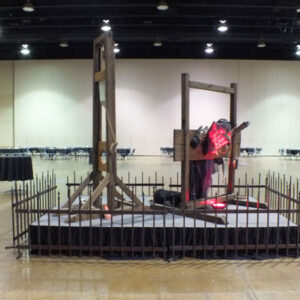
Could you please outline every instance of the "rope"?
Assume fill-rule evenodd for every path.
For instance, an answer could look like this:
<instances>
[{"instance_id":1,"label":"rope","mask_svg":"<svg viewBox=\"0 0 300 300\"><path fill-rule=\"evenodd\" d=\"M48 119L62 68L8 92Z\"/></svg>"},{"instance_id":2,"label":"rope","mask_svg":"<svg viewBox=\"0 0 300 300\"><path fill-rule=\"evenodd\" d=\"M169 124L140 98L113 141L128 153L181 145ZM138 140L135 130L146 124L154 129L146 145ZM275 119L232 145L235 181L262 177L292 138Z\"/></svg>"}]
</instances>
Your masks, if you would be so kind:
<instances>
[{"instance_id":1,"label":"rope","mask_svg":"<svg viewBox=\"0 0 300 300\"><path fill-rule=\"evenodd\" d=\"M110 153L116 152L116 148L118 144L116 141L116 139L112 126L111 121L107 112L107 110L104 104L101 104L104 106L105 110L106 117L108 122L109 128L111 132L113 139L113 143L111 145L110 150L109 148Z\"/></svg>"}]
</instances>

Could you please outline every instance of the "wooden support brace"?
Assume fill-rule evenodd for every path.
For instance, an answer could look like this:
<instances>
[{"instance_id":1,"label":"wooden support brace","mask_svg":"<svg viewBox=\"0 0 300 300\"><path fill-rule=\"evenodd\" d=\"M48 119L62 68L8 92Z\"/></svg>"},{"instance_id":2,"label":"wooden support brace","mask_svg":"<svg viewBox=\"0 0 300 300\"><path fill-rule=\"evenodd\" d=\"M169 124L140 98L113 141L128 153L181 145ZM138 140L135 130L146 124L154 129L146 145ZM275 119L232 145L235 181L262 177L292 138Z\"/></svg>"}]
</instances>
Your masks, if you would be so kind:
<instances>
[{"instance_id":1,"label":"wooden support brace","mask_svg":"<svg viewBox=\"0 0 300 300\"><path fill-rule=\"evenodd\" d=\"M235 89L231 87L225 87L211 84L201 83L202 82L189 81L189 87L191 88L207 90L211 91L224 93L229 94L233 94L235 93Z\"/></svg>"},{"instance_id":2,"label":"wooden support brace","mask_svg":"<svg viewBox=\"0 0 300 300\"><path fill-rule=\"evenodd\" d=\"M69 200L61 207L62 209L70 207L75 200L86 187L89 183L91 179L91 174L89 174L79 186L71 196Z\"/></svg>"},{"instance_id":3,"label":"wooden support brace","mask_svg":"<svg viewBox=\"0 0 300 300\"><path fill-rule=\"evenodd\" d=\"M101 181L91 195L91 197L82 205L80 209L83 210L85 210L90 208L93 209L91 210L96 209L93 205L95 201L100 195L109 182L111 175L108 173ZM70 222L77 222L81 220L88 220L90 217L90 215L84 214L78 215L80 214L75 214L77 215L72 215L65 221ZM97 216L95 215L91 215L91 218L97 218Z\"/></svg>"},{"instance_id":4,"label":"wooden support brace","mask_svg":"<svg viewBox=\"0 0 300 300\"><path fill-rule=\"evenodd\" d=\"M120 178L116 177L116 182L117 186L119 186L124 192L127 196L131 198L134 203L139 207L142 207L143 205L142 201L139 200L130 190L122 181Z\"/></svg>"},{"instance_id":5,"label":"wooden support brace","mask_svg":"<svg viewBox=\"0 0 300 300\"><path fill-rule=\"evenodd\" d=\"M258 203L255 201L248 201L244 199L247 199L247 196L239 196L237 200L230 200L226 203L235 205L238 204L240 206L246 206L255 208L268 209L268 207L266 203Z\"/></svg>"},{"instance_id":6,"label":"wooden support brace","mask_svg":"<svg viewBox=\"0 0 300 300\"><path fill-rule=\"evenodd\" d=\"M212 214L205 214L196 209L184 209L184 210L177 208L169 207L155 203L151 205L152 210L153 209L157 209L169 212L169 213L173 213L176 215L193 218L210 222L225 225L226 223L226 218L223 216L216 216Z\"/></svg>"},{"instance_id":7,"label":"wooden support brace","mask_svg":"<svg viewBox=\"0 0 300 300\"><path fill-rule=\"evenodd\" d=\"M88 200L88 201L83 204L81 209L88 209L91 205L95 204L94 203L99 197L103 190L108 184L111 178L111 176L109 172L101 181L97 187L93 192Z\"/></svg>"},{"instance_id":8,"label":"wooden support brace","mask_svg":"<svg viewBox=\"0 0 300 300\"><path fill-rule=\"evenodd\" d=\"M190 201L186 204L187 208L192 209L194 208L195 205L195 203L197 208L205 205L202 204L205 200L216 199L217 204L218 203L227 203L231 200L237 199L237 194L235 193L231 194L225 195L227 194L225 194L213 197L204 198L195 200L194 201L192 200Z\"/></svg>"}]
</instances>

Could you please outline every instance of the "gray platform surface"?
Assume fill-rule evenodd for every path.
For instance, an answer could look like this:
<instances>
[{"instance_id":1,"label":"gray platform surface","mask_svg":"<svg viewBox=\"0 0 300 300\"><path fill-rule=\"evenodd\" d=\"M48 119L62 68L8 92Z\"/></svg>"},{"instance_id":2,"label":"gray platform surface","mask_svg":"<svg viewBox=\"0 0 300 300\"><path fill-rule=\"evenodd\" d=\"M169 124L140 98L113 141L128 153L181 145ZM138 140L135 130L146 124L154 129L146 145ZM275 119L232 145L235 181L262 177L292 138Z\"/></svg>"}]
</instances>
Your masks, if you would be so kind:
<instances>
[{"instance_id":1,"label":"gray platform surface","mask_svg":"<svg viewBox=\"0 0 300 300\"><path fill-rule=\"evenodd\" d=\"M67 215L60 215L60 227L77 227L81 224L81 227L89 227L91 223L93 227L147 227L170 228L174 227L179 228L194 228L192 227L201 228L205 227L210 228L218 227L223 229L227 225L216 224L212 222L204 221L192 218L175 215L170 213L163 215L148 215L136 214L116 215L109 219L94 219L85 221L69 223L67 221ZM247 218L247 213L230 213L230 211L236 209L236 205L227 205L227 218L228 222L227 227L230 228L262 227L277 227L297 226L297 225L283 216L276 213L267 213L267 210L263 209L259 209L259 214L257 208L249 208L249 211L253 211L255 213L249 213ZM49 226L59 226L59 219L57 215L53 214L44 214L39 220L32 223L31 226ZM149 204L149 200L153 197L144 197L145 205ZM244 206L239 206L238 209L242 211L248 209ZM226 216L226 213L217 213L217 216ZM82 196L82 201L86 200L86 196ZM256 200L250 197L249 201L254 201ZM76 199L74 203L78 203L79 199ZM103 203L105 203L105 199L103 199Z\"/></svg>"}]
</instances>

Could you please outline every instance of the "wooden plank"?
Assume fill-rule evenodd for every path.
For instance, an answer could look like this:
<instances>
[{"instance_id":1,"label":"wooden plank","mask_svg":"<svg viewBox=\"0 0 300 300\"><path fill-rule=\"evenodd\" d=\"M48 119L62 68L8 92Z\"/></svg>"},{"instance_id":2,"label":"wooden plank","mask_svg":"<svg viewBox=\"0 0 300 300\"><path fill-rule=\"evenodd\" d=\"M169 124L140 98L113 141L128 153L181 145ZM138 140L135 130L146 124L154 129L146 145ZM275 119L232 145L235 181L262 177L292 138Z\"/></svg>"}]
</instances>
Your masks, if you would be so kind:
<instances>
[{"instance_id":1,"label":"wooden plank","mask_svg":"<svg viewBox=\"0 0 300 300\"><path fill-rule=\"evenodd\" d=\"M78 187L71 196L69 200L63 205L62 205L61 209L70 207L77 197L81 194L84 189L89 183L91 179L91 176L90 173Z\"/></svg>"},{"instance_id":2,"label":"wooden plank","mask_svg":"<svg viewBox=\"0 0 300 300\"><path fill-rule=\"evenodd\" d=\"M202 139L201 138L200 143L197 148L193 149L193 148L189 146L189 159L190 161L197 160L211 160L217 158L222 158L229 157L231 150L231 145L227 145L218 150L218 154L204 154L202 148L201 142L204 140ZM176 130L175 128L174 133L174 140L173 138L174 144L174 153L173 157L174 161L183 161L184 159L184 147L183 134L182 130ZM237 155L239 155L240 149L240 131L237 135L236 151ZM190 145L190 142L196 132L196 130L189 130L188 136L188 145Z\"/></svg>"},{"instance_id":3,"label":"wooden plank","mask_svg":"<svg viewBox=\"0 0 300 300\"><path fill-rule=\"evenodd\" d=\"M102 33L101 35L94 39L94 44L97 46L99 46L99 44L102 44L105 37L105 33Z\"/></svg>"},{"instance_id":4,"label":"wooden plank","mask_svg":"<svg viewBox=\"0 0 300 300\"><path fill-rule=\"evenodd\" d=\"M235 133L232 137L232 150L230 155L228 171L228 191L227 189L228 194L230 194L234 192L235 180L235 171L237 162L236 157L237 159L237 153L236 148L238 144L237 134L236 136ZM230 95L230 119L231 127L233 128L237 126L237 84L235 83L231 83L231 87L235 90L235 93Z\"/></svg>"},{"instance_id":5,"label":"wooden plank","mask_svg":"<svg viewBox=\"0 0 300 300\"><path fill-rule=\"evenodd\" d=\"M198 82L193 81L189 81L189 87L191 88L207 90L215 92L217 92L229 94L234 94L235 92L235 91L234 87L226 87L210 84Z\"/></svg>"},{"instance_id":6,"label":"wooden plank","mask_svg":"<svg viewBox=\"0 0 300 300\"><path fill-rule=\"evenodd\" d=\"M104 70L102 71L101 71L94 73L94 81L96 82L100 82L104 80L105 80L106 76L106 71Z\"/></svg>"},{"instance_id":7,"label":"wooden plank","mask_svg":"<svg viewBox=\"0 0 300 300\"><path fill-rule=\"evenodd\" d=\"M122 181L120 178L116 177L115 180L116 180L116 184L120 187L127 196L131 198L134 203L140 207L144 206L143 205L142 201L139 200Z\"/></svg>"},{"instance_id":8,"label":"wooden plank","mask_svg":"<svg viewBox=\"0 0 300 300\"><path fill-rule=\"evenodd\" d=\"M181 125L183 136L183 159L181 163L181 183L182 187L181 194L181 207L184 208L186 203L189 199L189 163L190 165L189 156L189 147L190 149L189 140L189 110L189 74L183 73L185 74L181 74L181 114L182 118L181 119Z\"/></svg>"},{"instance_id":9,"label":"wooden plank","mask_svg":"<svg viewBox=\"0 0 300 300\"><path fill-rule=\"evenodd\" d=\"M226 203L234 205L238 204L240 206L250 207L257 208L257 207L261 209L268 209L268 206L264 203L260 203L262 202L257 203L257 201L249 201L245 200L247 196L242 196L244 197L238 196L240 197L236 200L230 200Z\"/></svg>"},{"instance_id":10,"label":"wooden plank","mask_svg":"<svg viewBox=\"0 0 300 300\"><path fill-rule=\"evenodd\" d=\"M82 210L90 208L90 206L94 204L95 200L99 197L103 190L108 184L111 178L111 174L109 173L107 173L107 174L101 181L94 191L92 193L90 198L83 204L81 208Z\"/></svg>"},{"instance_id":11,"label":"wooden plank","mask_svg":"<svg viewBox=\"0 0 300 300\"><path fill-rule=\"evenodd\" d=\"M99 85L97 82L93 82L93 139L93 162L92 160L93 166L93 188L96 188L100 181L100 176L101 172L99 172L98 161L98 143L101 138L101 109L100 100ZM93 47L93 75L99 71L101 62L100 61L100 51L98 43L97 45L97 40L94 40Z\"/></svg>"},{"instance_id":12,"label":"wooden plank","mask_svg":"<svg viewBox=\"0 0 300 300\"><path fill-rule=\"evenodd\" d=\"M213 214L203 213L196 209L180 209L166 206L155 203L151 205L152 209L164 211L185 217L188 217L206 221L214 223L226 225L226 218L223 216L216 216Z\"/></svg>"},{"instance_id":13,"label":"wooden plank","mask_svg":"<svg viewBox=\"0 0 300 300\"><path fill-rule=\"evenodd\" d=\"M102 141L99 141L98 150L98 169L100 172L105 171L107 171L106 165L107 164L102 161L102 154L105 150L106 152L106 142Z\"/></svg>"},{"instance_id":14,"label":"wooden plank","mask_svg":"<svg viewBox=\"0 0 300 300\"><path fill-rule=\"evenodd\" d=\"M198 199L193 201L189 201L187 204L187 208L191 209L195 209L193 208L196 207L197 208L202 206L202 202L206 200L215 199L217 203L225 203L231 201L235 201L237 198L237 194L235 193L233 194L226 194L220 195L213 197L214 196L210 197L201 199ZM195 202L196 202L196 206L195 206Z\"/></svg>"},{"instance_id":15,"label":"wooden plank","mask_svg":"<svg viewBox=\"0 0 300 300\"><path fill-rule=\"evenodd\" d=\"M114 48L114 42L112 36L112 32L107 32L107 36L104 40L104 50L106 66L106 79L105 83L106 93L105 105L106 109L106 134L107 142L106 140L107 166L107 172L110 172L112 174L111 179L108 185L107 195L108 197L108 205L109 209L113 209L115 205L114 198L115 200L115 177L117 176L116 151L112 151L116 145L116 124L115 101L115 60L113 48Z\"/></svg>"}]
</instances>

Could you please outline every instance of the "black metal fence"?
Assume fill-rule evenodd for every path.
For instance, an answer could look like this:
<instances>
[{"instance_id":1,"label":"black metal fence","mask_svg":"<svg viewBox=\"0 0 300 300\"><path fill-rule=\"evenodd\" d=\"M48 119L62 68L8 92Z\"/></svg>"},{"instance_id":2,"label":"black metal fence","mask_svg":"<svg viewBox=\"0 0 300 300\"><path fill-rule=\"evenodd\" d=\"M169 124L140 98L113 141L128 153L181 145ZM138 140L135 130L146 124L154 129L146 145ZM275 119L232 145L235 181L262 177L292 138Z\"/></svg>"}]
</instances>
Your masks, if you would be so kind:
<instances>
[{"instance_id":1,"label":"black metal fence","mask_svg":"<svg viewBox=\"0 0 300 300\"><path fill-rule=\"evenodd\" d=\"M174 259L188 256L198 258L268 257L280 255L291 256L299 256L299 220L300 206L299 181L270 173L262 180L260 173L256 179L245 177L236 182L236 195L232 198L225 196L226 205L221 209L208 206L200 206L195 202L190 202L189 208L179 208L172 204L154 205L152 193L161 188L180 192L179 174L168 180L155 174L155 177L145 177L142 173L140 178L127 176L124 180L133 194L138 196L142 202L142 207L136 208L120 190L120 200L111 211L106 205L106 193L102 194L96 202L83 209L83 205L91 195L93 189L89 184L74 203L61 200L60 193L56 192L55 174L47 174L46 176L19 187L22 193L12 190L12 218L13 248L17 249L18 258L26 249L30 254L45 255L61 255L98 256L106 258L140 258L161 257L165 259ZM227 190L226 182L221 183L219 178L210 190L210 196L217 198ZM72 192L81 182L74 177L72 181L67 180L67 200Z\"/></svg>"}]
</instances>

